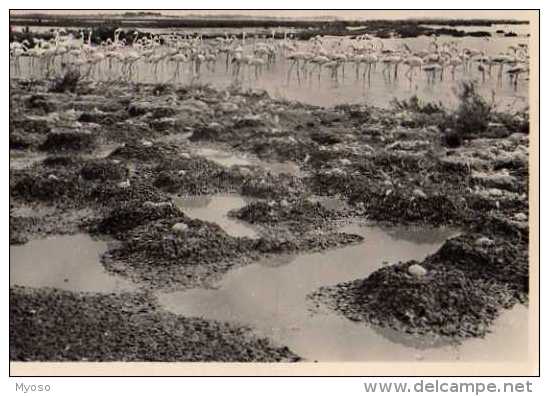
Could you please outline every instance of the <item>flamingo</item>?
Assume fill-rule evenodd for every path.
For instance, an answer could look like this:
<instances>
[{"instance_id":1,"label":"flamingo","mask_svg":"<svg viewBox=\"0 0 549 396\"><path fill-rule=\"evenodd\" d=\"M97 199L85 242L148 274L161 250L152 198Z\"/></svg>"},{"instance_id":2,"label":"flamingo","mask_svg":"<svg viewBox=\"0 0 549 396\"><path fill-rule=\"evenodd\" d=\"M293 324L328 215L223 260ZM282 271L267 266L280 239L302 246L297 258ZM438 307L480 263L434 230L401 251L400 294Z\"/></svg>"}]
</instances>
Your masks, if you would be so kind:
<instances>
[{"instance_id":1,"label":"flamingo","mask_svg":"<svg viewBox=\"0 0 549 396\"><path fill-rule=\"evenodd\" d=\"M299 70L299 61L305 59L310 56L310 54L306 52L302 51L296 51L291 53L286 56L286 59L291 62L290 66L288 70L287 80L288 84L290 83L291 75L291 73L294 67L296 67L296 71L298 82L300 85L301 81Z\"/></svg>"}]
</instances>

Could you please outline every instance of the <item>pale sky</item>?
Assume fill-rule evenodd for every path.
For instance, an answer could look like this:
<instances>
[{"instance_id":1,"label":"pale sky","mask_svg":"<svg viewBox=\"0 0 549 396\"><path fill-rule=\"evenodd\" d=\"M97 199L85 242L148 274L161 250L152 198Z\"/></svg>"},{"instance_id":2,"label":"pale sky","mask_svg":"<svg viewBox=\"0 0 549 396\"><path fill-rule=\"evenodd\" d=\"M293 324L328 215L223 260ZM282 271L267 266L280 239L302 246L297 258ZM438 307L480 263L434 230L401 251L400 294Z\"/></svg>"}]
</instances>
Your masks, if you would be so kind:
<instances>
[{"instance_id":1,"label":"pale sky","mask_svg":"<svg viewBox=\"0 0 549 396\"><path fill-rule=\"evenodd\" d=\"M391 19L424 18L465 19L528 19L528 12L514 11L486 10L462 10L440 11L426 11L414 10L402 11L384 10L374 11L370 10L364 11L357 11L325 10L321 11L309 10L206 10L190 10L184 11L164 10L140 10L144 11L160 12L164 15L172 15L183 16L191 14L210 15L246 15L284 17L316 17L325 16L336 17L344 19ZM125 12L125 10L22 10L20 11L12 11L13 14L17 14L34 13L38 12L48 14L61 14L65 15L76 14L108 14Z\"/></svg>"}]
</instances>

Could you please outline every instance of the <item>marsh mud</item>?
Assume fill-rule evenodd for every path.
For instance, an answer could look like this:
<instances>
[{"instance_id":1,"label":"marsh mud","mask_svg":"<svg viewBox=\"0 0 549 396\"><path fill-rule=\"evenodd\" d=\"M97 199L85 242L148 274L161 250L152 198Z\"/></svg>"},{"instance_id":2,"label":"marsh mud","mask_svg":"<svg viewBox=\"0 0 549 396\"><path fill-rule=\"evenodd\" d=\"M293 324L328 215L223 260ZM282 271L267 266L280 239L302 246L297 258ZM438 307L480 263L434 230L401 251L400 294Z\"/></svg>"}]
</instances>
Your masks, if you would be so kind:
<instances>
[{"instance_id":1,"label":"marsh mud","mask_svg":"<svg viewBox=\"0 0 549 396\"><path fill-rule=\"evenodd\" d=\"M285 347L275 347L267 339L256 337L250 329L233 326L223 323L179 316L166 312L159 308L153 297L144 293L100 294L94 293L78 293L46 288L37 289L16 286L10 289L10 360L22 361L165 361L288 362L297 361L298 357Z\"/></svg>"},{"instance_id":2,"label":"marsh mud","mask_svg":"<svg viewBox=\"0 0 549 396\"><path fill-rule=\"evenodd\" d=\"M528 113L504 114L492 112L477 130L474 125L457 139L447 131L455 126L456 115L449 110L419 108L404 104L384 109L359 104L325 108L271 98L263 91L237 88L219 91L205 85L181 86L79 82L73 92L53 92L49 81L10 80L10 244L25 249L55 238L90 236L110 242L98 260L106 273L154 294L183 293L187 315L209 316L191 305L193 293L232 293L276 279L288 289L309 271L314 282L301 289L296 308L303 319L305 302L338 316L337 325L358 324L361 330L382 329L394 340L402 335L446 337L454 342L487 334L512 307L528 301L528 161L529 139ZM75 339L86 340L88 330L77 333L63 356L65 330L53 318L47 321L56 337L39 352L19 330L24 325L30 333L44 319L24 311L45 301L60 312L87 309L99 312L103 303L113 308L104 312L101 331L124 331L125 344L118 344L111 359L272 360L294 357L292 353L253 352L243 357L241 348L222 348L219 356L206 342L216 338L220 325L157 312L147 300L142 319L132 316L129 322L118 297L45 289L59 285L39 282L12 289L10 344L18 346L13 357L19 360L96 358ZM144 332L140 326L155 318L159 332L181 325L192 333L199 322L210 334L190 353L147 354L134 345ZM345 254L375 237L377 228L356 231L351 226L362 221L401 238L436 244L420 254L389 255L373 266L361 266L372 253L362 250L359 257ZM238 305L228 310L238 320L310 359L352 358L347 352L319 352L261 328ZM342 255L321 265L323 277L315 278L315 266L302 257L329 257ZM408 230L440 228L458 230L459 235L429 235ZM249 274L238 280L244 286L229 290L235 272ZM286 270L308 269L296 277L284 276ZM296 331L301 338L313 320ZM254 300L248 295L242 295L242 305ZM98 334L89 334L90 349ZM350 333L340 330L338 337L345 339ZM139 337L125 338L137 329ZM102 329L113 319L113 329ZM252 277L268 270L273 274Z\"/></svg>"}]
</instances>

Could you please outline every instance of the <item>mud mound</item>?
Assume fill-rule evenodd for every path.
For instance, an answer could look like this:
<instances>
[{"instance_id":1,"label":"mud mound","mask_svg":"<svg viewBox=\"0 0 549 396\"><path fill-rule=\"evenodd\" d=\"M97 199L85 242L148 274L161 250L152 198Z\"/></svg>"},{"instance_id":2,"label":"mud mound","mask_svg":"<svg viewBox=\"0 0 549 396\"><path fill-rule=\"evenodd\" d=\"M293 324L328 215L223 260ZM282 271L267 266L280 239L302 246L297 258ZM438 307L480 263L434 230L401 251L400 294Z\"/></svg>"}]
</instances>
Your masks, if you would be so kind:
<instances>
[{"instance_id":1,"label":"mud mound","mask_svg":"<svg viewBox=\"0 0 549 396\"><path fill-rule=\"evenodd\" d=\"M126 232L142 225L156 220L173 218L178 217L184 217L184 214L177 209L170 201L158 203L150 202L141 202L137 201L124 203L120 206L114 209L101 220L95 228L96 232L107 234L122 238Z\"/></svg>"},{"instance_id":2,"label":"mud mound","mask_svg":"<svg viewBox=\"0 0 549 396\"><path fill-rule=\"evenodd\" d=\"M95 160L87 161L81 169L81 174L84 179L88 180L107 181L109 180L114 181L118 181L128 177L129 171L127 167L119 163L104 159L97 159Z\"/></svg>"},{"instance_id":3,"label":"mud mound","mask_svg":"<svg viewBox=\"0 0 549 396\"><path fill-rule=\"evenodd\" d=\"M528 250L525 246L502 238L486 237L481 234L467 234L447 240L436 254L427 259L427 265L436 268L443 266L460 270L473 279L480 279L486 282L496 282L509 288L517 299L522 300L528 295L529 281L529 273Z\"/></svg>"},{"instance_id":4,"label":"mud mound","mask_svg":"<svg viewBox=\"0 0 549 396\"><path fill-rule=\"evenodd\" d=\"M178 150L176 146L171 145L164 143L155 143L131 142L133 143L128 143L114 150L109 156L109 158L117 159L136 160L151 162L158 162L178 155Z\"/></svg>"},{"instance_id":5,"label":"mud mound","mask_svg":"<svg viewBox=\"0 0 549 396\"><path fill-rule=\"evenodd\" d=\"M167 192L191 195L201 195L221 193L235 192L240 184L240 179L228 170L223 169L211 174L203 174L190 171L163 171L159 173L154 182L155 186Z\"/></svg>"},{"instance_id":6,"label":"mud mound","mask_svg":"<svg viewBox=\"0 0 549 396\"><path fill-rule=\"evenodd\" d=\"M274 202L276 201L267 202L259 201L253 202L238 210L230 213L233 216L239 219L254 224L274 224L287 223L292 224L296 227L302 227L306 225L319 224L331 219L336 218L334 212L327 210L319 203L314 203L307 200L300 200L290 203L286 201Z\"/></svg>"},{"instance_id":7,"label":"mud mound","mask_svg":"<svg viewBox=\"0 0 549 396\"><path fill-rule=\"evenodd\" d=\"M50 168L61 167L72 167L78 165L80 165L82 161L81 158L73 155L68 156L66 155L61 155L59 156L50 156L44 159L41 163L46 167Z\"/></svg>"},{"instance_id":8,"label":"mud mound","mask_svg":"<svg viewBox=\"0 0 549 396\"><path fill-rule=\"evenodd\" d=\"M472 225L474 231L478 233L486 232L491 235L495 235L501 238L508 239L514 243L528 244L529 238L529 226L528 219L522 221L518 221L507 216L503 216L494 214L489 214L483 215Z\"/></svg>"},{"instance_id":9,"label":"mud mound","mask_svg":"<svg viewBox=\"0 0 549 396\"><path fill-rule=\"evenodd\" d=\"M100 183L92 187L86 198L90 203L105 207L112 207L118 205L122 202L144 202L148 201L157 202L162 202L167 200L167 197L147 182L142 182L135 180L129 180L129 186L120 186L119 183Z\"/></svg>"},{"instance_id":10,"label":"mud mound","mask_svg":"<svg viewBox=\"0 0 549 396\"><path fill-rule=\"evenodd\" d=\"M113 258L122 260L138 266L144 264L160 267L179 266L198 266L222 261L237 257L249 252L252 246L252 240L245 238L238 238L229 236L216 224L204 222L197 220L190 220L182 213L177 217L165 218L133 228L131 235L121 248L110 252ZM173 228L178 223L186 224L186 231L182 232Z\"/></svg>"},{"instance_id":11,"label":"mud mound","mask_svg":"<svg viewBox=\"0 0 549 396\"><path fill-rule=\"evenodd\" d=\"M10 187L10 195L16 198L19 198L25 201L36 201L60 203L63 198L75 198L79 190L77 180L73 177L50 177L43 174L35 176L27 175L20 176Z\"/></svg>"},{"instance_id":12,"label":"mud mound","mask_svg":"<svg viewBox=\"0 0 549 396\"><path fill-rule=\"evenodd\" d=\"M31 96L25 100L25 104L29 109L38 110L43 114L47 114L53 112L57 110L56 104L52 101L50 97L42 94L36 94Z\"/></svg>"},{"instance_id":13,"label":"mud mound","mask_svg":"<svg viewBox=\"0 0 549 396\"><path fill-rule=\"evenodd\" d=\"M178 217L164 218L146 223L129 231L120 247L111 249L102 259L107 269L157 288L182 287L203 287L224 274L235 265L242 265L252 258L258 258L258 253L253 251L253 240L246 238L238 238L227 235L218 225L197 220L190 220L182 214Z\"/></svg>"},{"instance_id":14,"label":"mud mound","mask_svg":"<svg viewBox=\"0 0 549 396\"><path fill-rule=\"evenodd\" d=\"M133 117L141 116L147 114L148 114L153 118L159 118L170 117L176 115L177 111L173 105L164 102L160 100L155 100L154 102L144 101L133 102L129 105L127 110L129 115Z\"/></svg>"},{"instance_id":15,"label":"mud mound","mask_svg":"<svg viewBox=\"0 0 549 396\"><path fill-rule=\"evenodd\" d=\"M369 218L380 221L385 221L404 224L409 223L425 223L435 225L461 223L464 219L466 213L463 203L451 195L451 191L437 192L426 191L412 186L397 188L390 186L380 186L358 185L350 194L350 201L355 204L359 204L363 206Z\"/></svg>"},{"instance_id":16,"label":"mud mound","mask_svg":"<svg viewBox=\"0 0 549 396\"><path fill-rule=\"evenodd\" d=\"M37 222L37 219L30 217L26 217L12 216L10 213L9 222L9 244L23 244L29 241L29 233L34 227Z\"/></svg>"},{"instance_id":17,"label":"mud mound","mask_svg":"<svg viewBox=\"0 0 549 396\"><path fill-rule=\"evenodd\" d=\"M14 131L9 133L9 149L22 150L28 149L39 145L43 140L38 137L32 135L26 134L20 132Z\"/></svg>"},{"instance_id":18,"label":"mud mound","mask_svg":"<svg viewBox=\"0 0 549 396\"><path fill-rule=\"evenodd\" d=\"M311 139L317 143L323 145L333 145L342 142L342 138L334 133L332 132L323 132L319 131L311 134Z\"/></svg>"},{"instance_id":19,"label":"mud mound","mask_svg":"<svg viewBox=\"0 0 549 396\"><path fill-rule=\"evenodd\" d=\"M153 173L156 175L154 183L155 186L167 192L194 195L211 194L236 191L242 181L242 176L235 171L223 167L209 160L199 157L194 157L184 158L179 156L173 159L162 161L155 167Z\"/></svg>"},{"instance_id":20,"label":"mud mound","mask_svg":"<svg viewBox=\"0 0 549 396\"><path fill-rule=\"evenodd\" d=\"M274 176L270 175L262 177L250 178L244 181L241 188L241 194L248 196L266 199L290 199L304 194L305 190L304 184L300 178L286 175Z\"/></svg>"},{"instance_id":21,"label":"mud mound","mask_svg":"<svg viewBox=\"0 0 549 396\"><path fill-rule=\"evenodd\" d=\"M128 118L127 112L123 111L109 112L105 112L96 110L94 111L83 112L78 119L79 122L86 123L91 123L107 125L112 125L118 122L123 121Z\"/></svg>"},{"instance_id":22,"label":"mud mound","mask_svg":"<svg viewBox=\"0 0 549 396\"><path fill-rule=\"evenodd\" d=\"M17 361L174 361L226 361L239 362L262 361L296 361L300 359L286 347L275 347L266 339L257 338L249 329L223 323L173 315L158 308L150 297L144 294L105 295L88 293L80 294L52 289L37 289L16 287L10 289L10 360Z\"/></svg>"},{"instance_id":23,"label":"mud mound","mask_svg":"<svg viewBox=\"0 0 549 396\"><path fill-rule=\"evenodd\" d=\"M46 119L34 118L26 118L20 119L16 118L11 121L14 130L26 133L31 133L43 135L47 134L51 131L51 127Z\"/></svg>"},{"instance_id":24,"label":"mud mound","mask_svg":"<svg viewBox=\"0 0 549 396\"><path fill-rule=\"evenodd\" d=\"M207 126L202 126L196 129L193 133L189 138L190 141L227 141L230 134L225 129L220 126L213 126L205 125Z\"/></svg>"},{"instance_id":25,"label":"mud mound","mask_svg":"<svg viewBox=\"0 0 549 396\"><path fill-rule=\"evenodd\" d=\"M327 195L329 196L342 195L346 197L355 197L356 201L360 201L363 193L363 191L368 191L369 186L372 184L372 180L362 175L352 175L342 172L315 172L312 176L307 179L307 183L315 194L320 195Z\"/></svg>"},{"instance_id":26,"label":"mud mound","mask_svg":"<svg viewBox=\"0 0 549 396\"><path fill-rule=\"evenodd\" d=\"M420 263L413 261L379 269L367 278L320 289L311 296L315 300L322 302L353 320L362 321L410 333L442 335L460 338L483 336L501 309L511 307L518 302L528 301L528 275L529 267L527 249L524 245L501 238L486 237L480 234L469 233L448 240L437 252Z\"/></svg>"},{"instance_id":27,"label":"mud mound","mask_svg":"<svg viewBox=\"0 0 549 396\"><path fill-rule=\"evenodd\" d=\"M496 283L490 284L477 279L471 279L463 271L442 267L430 270L422 278L411 274L408 269L415 261L400 265L395 265L378 270L365 279L338 285L332 288L322 288L311 296L315 300L323 302L352 320L365 322L413 334L444 336L459 338L485 336L490 325L503 307L509 307L513 304L509 299L509 291L503 286Z\"/></svg>"},{"instance_id":28,"label":"mud mound","mask_svg":"<svg viewBox=\"0 0 549 396\"><path fill-rule=\"evenodd\" d=\"M253 245L253 250L266 254L286 254L301 251L319 251L361 242L364 238L359 235L343 233L328 233L328 234L300 236L290 240L284 240L261 238L257 239Z\"/></svg>"},{"instance_id":29,"label":"mud mound","mask_svg":"<svg viewBox=\"0 0 549 396\"><path fill-rule=\"evenodd\" d=\"M88 131L66 130L59 130L61 131L50 132L47 136L45 142L40 146L40 150L47 151L90 151L96 147L96 143L97 137Z\"/></svg>"},{"instance_id":30,"label":"mud mound","mask_svg":"<svg viewBox=\"0 0 549 396\"><path fill-rule=\"evenodd\" d=\"M281 161L289 160L298 162L302 161L306 158L307 154L311 152L311 146L310 142L303 141L299 141L293 138L289 139L276 137L277 138L255 138L250 140L241 146L240 149L245 148L255 154L260 158L280 160Z\"/></svg>"}]
</instances>

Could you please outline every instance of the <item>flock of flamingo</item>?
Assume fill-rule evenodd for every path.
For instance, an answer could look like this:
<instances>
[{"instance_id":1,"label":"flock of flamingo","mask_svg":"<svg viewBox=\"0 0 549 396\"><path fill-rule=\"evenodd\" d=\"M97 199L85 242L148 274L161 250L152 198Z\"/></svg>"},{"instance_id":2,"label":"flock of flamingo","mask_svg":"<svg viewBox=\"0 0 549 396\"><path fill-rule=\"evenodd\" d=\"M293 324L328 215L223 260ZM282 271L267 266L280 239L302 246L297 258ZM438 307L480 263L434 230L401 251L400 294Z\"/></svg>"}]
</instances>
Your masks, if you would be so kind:
<instances>
[{"instance_id":1,"label":"flock of flamingo","mask_svg":"<svg viewBox=\"0 0 549 396\"><path fill-rule=\"evenodd\" d=\"M519 79L528 76L529 68L528 46L524 44L508 47L506 52L488 56L486 50L462 47L458 41L439 43L438 37L433 37L425 50L412 51L408 45L402 43L396 48L386 48L383 41L367 35L355 37L328 37L318 36L306 41L298 41L290 34L284 34L284 39L275 39L275 32L271 36L247 37L245 32L237 37L227 35L213 39L202 39L202 35L151 34L140 37L137 31L131 40L119 39L123 29L115 29L113 37L103 41L98 46L92 43L93 30L81 31L79 39L62 29L57 29L52 40L36 39L33 46L26 40L10 42L10 57L12 76L31 78L50 78L70 67L79 71L83 77L99 81L151 81L157 83L179 83L198 79L205 73L214 73L220 62L227 78L252 82L260 78L266 69L281 65L284 69L286 84L296 81L300 84L328 78L336 85L346 78L346 67L348 77L370 85L372 78L382 78L388 84L399 79L399 69L404 67L403 76L411 83L422 78L430 86L444 80L445 76L455 80L457 73L475 76L483 81L495 77L500 84L506 75L510 84L516 89ZM22 68L22 59L27 59L26 68Z\"/></svg>"}]
</instances>

